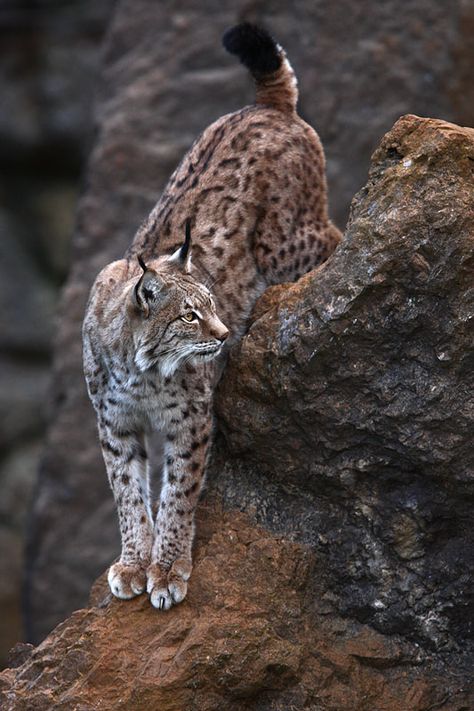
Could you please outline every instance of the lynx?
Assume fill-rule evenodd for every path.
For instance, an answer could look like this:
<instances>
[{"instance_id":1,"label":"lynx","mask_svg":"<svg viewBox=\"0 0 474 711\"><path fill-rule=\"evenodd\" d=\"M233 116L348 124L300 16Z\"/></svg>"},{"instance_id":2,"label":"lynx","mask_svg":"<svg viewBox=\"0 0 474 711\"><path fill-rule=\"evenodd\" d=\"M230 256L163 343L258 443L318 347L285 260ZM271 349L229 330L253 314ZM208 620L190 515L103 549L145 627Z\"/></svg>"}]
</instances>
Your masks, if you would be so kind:
<instances>
[{"instance_id":1,"label":"lynx","mask_svg":"<svg viewBox=\"0 0 474 711\"><path fill-rule=\"evenodd\" d=\"M265 30L245 22L225 32L222 44L250 70L256 85L256 103L219 119L204 131L176 169L155 208L138 231L125 257L104 267L93 285L84 322L84 366L88 391L97 415L100 441L108 477L117 505L122 544L121 558L109 568L108 579L112 594L126 600L147 591L154 607L166 610L185 598L191 572L195 509L201 492L212 431L212 399L217 373L229 347L243 335L254 302L269 285L295 280L327 259L339 242L340 234L328 218L324 152L315 131L296 114L297 82L284 51ZM159 429L165 441L161 492L155 515L150 497L147 436Z\"/></svg>"}]
</instances>

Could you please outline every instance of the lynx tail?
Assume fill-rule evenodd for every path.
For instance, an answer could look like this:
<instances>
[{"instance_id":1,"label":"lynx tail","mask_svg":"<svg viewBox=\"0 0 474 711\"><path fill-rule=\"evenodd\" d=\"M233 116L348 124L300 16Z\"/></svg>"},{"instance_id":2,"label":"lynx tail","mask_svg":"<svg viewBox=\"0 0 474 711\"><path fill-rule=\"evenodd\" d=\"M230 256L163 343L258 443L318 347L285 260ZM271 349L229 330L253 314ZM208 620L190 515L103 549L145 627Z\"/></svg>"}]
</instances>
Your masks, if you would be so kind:
<instances>
[{"instance_id":1,"label":"lynx tail","mask_svg":"<svg viewBox=\"0 0 474 711\"><path fill-rule=\"evenodd\" d=\"M295 112L298 94L296 77L284 51L266 30L250 23L245 22L231 28L223 35L223 45L228 52L237 56L244 65L248 68L256 83L256 103L289 112Z\"/></svg>"}]
</instances>

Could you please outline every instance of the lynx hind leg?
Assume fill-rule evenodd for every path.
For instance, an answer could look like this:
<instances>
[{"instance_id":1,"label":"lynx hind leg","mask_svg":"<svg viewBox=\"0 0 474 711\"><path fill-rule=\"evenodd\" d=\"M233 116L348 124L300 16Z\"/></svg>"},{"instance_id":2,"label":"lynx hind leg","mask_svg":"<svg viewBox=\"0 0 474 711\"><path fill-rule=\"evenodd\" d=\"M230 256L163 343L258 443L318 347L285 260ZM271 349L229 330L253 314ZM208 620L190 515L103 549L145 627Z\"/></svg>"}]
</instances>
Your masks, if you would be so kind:
<instances>
[{"instance_id":1,"label":"lynx hind leg","mask_svg":"<svg viewBox=\"0 0 474 711\"><path fill-rule=\"evenodd\" d=\"M297 280L304 274L325 262L334 250L340 239L340 232L330 223L323 227L318 223L312 223L309 216L307 220L303 219L290 235L278 230L279 238L274 230L263 234L256 246L256 259L259 270L264 276L268 284L276 284Z\"/></svg>"},{"instance_id":2,"label":"lynx hind leg","mask_svg":"<svg viewBox=\"0 0 474 711\"><path fill-rule=\"evenodd\" d=\"M332 254L341 241L343 236L340 230L330 221L327 224L324 235L325 237L327 248L327 255L326 259Z\"/></svg>"}]
</instances>

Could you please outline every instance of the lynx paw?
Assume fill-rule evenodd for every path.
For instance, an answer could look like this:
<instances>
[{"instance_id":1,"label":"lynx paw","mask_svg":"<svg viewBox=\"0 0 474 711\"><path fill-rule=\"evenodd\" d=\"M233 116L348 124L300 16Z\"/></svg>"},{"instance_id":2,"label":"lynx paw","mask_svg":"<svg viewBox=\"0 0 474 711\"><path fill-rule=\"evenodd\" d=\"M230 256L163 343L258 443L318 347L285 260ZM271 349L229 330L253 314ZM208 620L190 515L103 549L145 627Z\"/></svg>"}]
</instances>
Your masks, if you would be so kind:
<instances>
[{"instance_id":1,"label":"lynx paw","mask_svg":"<svg viewBox=\"0 0 474 711\"><path fill-rule=\"evenodd\" d=\"M111 566L108 572L108 582L112 593L117 597L121 599L130 599L144 592L146 587L146 569L139 564L133 565L128 565L118 562Z\"/></svg>"},{"instance_id":2,"label":"lynx paw","mask_svg":"<svg viewBox=\"0 0 474 711\"><path fill-rule=\"evenodd\" d=\"M185 598L187 591L187 582L191 574L192 568L192 564L190 560L186 558L179 558L172 563L171 569L166 569L162 567L157 563L150 565L147 571L147 591L150 595L151 604L156 608L162 610L168 610L174 604L178 604Z\"/></svg>"}]
</instances>

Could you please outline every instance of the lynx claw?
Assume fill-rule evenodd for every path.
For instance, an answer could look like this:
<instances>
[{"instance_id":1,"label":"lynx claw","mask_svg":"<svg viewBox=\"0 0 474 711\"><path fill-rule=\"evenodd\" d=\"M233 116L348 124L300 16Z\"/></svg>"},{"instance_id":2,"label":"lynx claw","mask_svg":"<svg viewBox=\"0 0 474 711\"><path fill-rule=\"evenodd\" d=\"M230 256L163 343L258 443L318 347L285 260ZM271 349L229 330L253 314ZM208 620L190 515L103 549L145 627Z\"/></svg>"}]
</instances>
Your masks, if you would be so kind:
<instances>
[{"instance_id":1,"label":"lynx claw","mask_svg":"<svg viewBox=\"0 0 474 711\"><path fill-rule=\"evenodd\" d=\"M138 564L130 565L118 562L110 566L107 577L110 588L113 595L121 599L130 599L143 593L146 587L146 572L144 568Z\"/></svg>"},{"instance_id":2,"label":"lynx claw","mask_svg":"<svg viewBox=\"0 0 474 711\"><path fill-rule=\"evenodd\" d=\"M169 610L173 604L177 604L183 601L187 593L187 582L191 574L192 568L191 560L180 558L174 561L169 571L157 563L150 565L147 571L147 592L149 593L151 603L156 609L163 610Z\"/></svg>"}]
</instances>

